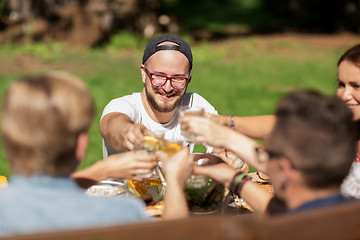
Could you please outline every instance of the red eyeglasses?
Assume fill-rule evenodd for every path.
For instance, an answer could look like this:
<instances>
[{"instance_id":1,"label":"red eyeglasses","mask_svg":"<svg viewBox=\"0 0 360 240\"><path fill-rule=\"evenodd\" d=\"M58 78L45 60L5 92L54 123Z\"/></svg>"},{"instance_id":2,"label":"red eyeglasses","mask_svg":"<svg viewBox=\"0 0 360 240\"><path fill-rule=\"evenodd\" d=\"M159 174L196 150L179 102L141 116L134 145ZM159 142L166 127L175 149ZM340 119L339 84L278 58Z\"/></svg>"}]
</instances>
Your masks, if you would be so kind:
<instances>
[{"instance_id":1,"label":"red eyeglasses","mask_svg":"<svg viewBox=\"0 0 360 240\"><path fill-rule=\"evenodd\" d=\"M190 77L178 76L170 76L170 77L163 74L150 72L145 64L144 63L145 71L149 77L151 82L153 86L160 87L164 86L169 79L171 86L175 89L181 89L185 88L185 87L189 81L191 76L191 72L189 76Z\"/></svg>"}]
</instances>

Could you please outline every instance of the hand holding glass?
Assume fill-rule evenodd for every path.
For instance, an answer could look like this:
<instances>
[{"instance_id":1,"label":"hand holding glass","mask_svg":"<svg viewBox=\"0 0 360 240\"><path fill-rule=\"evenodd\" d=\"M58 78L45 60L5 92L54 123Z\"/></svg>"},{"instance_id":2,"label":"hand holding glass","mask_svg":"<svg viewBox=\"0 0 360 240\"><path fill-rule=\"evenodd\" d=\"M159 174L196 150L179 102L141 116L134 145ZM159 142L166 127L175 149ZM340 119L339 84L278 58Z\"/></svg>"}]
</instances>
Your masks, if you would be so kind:
<instances>
[{"instance_id":1,"label":"hand holding glass","mask_svg":"<svg viewBox=\"0 0 360 240\"><path fill-rule=\"evenodd\" d=\"M144 140L142 144L140 145L136 145L134 149L135 152L141 154L153 154L156 152L155 151L159 150L161 145L164 140L162 135L146 135L145 137L144 135ZM154 171L148 174L146 174L138 175L138 177L144 178L148 178L154 175L155 173L155 168Z\"/></svg>"},{"instance_id":2,"label":"hand holding glass","mask_svg":"<svg viewBox=\"0 0 360 240\"><path fill-rule=\"evenodd\" d=\"M199 107L181 106L179 110L179 119L183 118L186 115L201 116L205 116L205 113L203 108ZM186 131L182 130L182 134L188 142L195 142L195 136Z\"/></svg>"}]
</instances>

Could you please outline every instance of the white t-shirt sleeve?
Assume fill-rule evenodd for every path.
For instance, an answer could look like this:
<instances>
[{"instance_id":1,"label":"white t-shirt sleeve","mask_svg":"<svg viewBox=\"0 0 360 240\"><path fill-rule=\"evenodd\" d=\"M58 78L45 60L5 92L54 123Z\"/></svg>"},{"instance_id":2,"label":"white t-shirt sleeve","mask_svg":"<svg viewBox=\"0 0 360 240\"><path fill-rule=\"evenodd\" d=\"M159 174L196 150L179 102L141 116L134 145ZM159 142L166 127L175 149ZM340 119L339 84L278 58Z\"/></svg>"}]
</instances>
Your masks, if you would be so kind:
<instances>
[{"instance_id":1,"label":"white t-shirt sleeve","mask_svg":"<svg viewBox=\"0 0 360 240\"><path fill-rule=\"evenodd\" d=\"M118 98L111 100L105 107L102 114L101 119L107 114L110 113L114 112L118 112L126 114L134 123L138 117L139 113L138 109L139 109L137 96L135 96L139 93L133 93L133 94Z\"/></svg>"},{"instance_id":2,"label":"white t-shirt sleeve","mask_svg":"<svg viewBox=\"0 0 360 240\"><path fill-rule=\"evenodd\" d=\"M111 100L105 107L102 114L101 119L106 115L113 112L118 112L126 114L133 122L138 122L138 121L140 117L140 113L139 108L142 107L138 105L142 103L141 102L140 93L132 93L134 94L124 96L122 97ZM115 149L108 143L103 139L102 143L103 153L103 158L105 158L112 154L118 153L121 152Z\"/></svg>"}]
</instances>

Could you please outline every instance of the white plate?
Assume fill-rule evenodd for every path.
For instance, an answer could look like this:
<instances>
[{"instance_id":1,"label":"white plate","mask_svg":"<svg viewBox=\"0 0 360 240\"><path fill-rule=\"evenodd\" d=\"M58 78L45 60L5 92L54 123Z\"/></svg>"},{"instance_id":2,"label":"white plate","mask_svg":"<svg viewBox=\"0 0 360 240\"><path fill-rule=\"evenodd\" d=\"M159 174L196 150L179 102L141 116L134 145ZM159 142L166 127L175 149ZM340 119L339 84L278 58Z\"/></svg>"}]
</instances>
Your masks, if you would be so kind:
<instances>
[{"instance_id":1,"label":"white plate","mask_svg":"<svg viewBox=\"0 0 360 240\"><path fill-rule=\"evenodd\" d=\"M117 195L124 194L128 192L126 188L124 186L120 187L113 186L109 185L93 185L86 190L86 195L95 196L112 196Z\"/></svg>"}]
</instances>

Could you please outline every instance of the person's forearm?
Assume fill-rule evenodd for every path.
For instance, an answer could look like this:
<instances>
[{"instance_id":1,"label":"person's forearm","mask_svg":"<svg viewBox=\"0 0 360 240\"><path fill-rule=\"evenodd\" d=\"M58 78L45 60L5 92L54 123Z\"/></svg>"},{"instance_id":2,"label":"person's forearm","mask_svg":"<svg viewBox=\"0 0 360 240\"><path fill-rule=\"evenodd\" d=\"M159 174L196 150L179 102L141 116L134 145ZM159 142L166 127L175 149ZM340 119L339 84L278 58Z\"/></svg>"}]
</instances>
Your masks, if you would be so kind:
<instances>
[{"instance_id":1,"label":"person's forearm","mask_svg":"<svg viewBox=\"0 0 360 240\"><path fill-rule=\"evenodd\" d=\"M168 178L167 181L167 185L165 197L164 196L165 201L165 205L164 209L163 218L165 220L171 220L185 218L188 216L188 208L183 189L183 186L178 184L176 181Z\"/></svg>"},{"instance_id":2,"label":"person's forearm","mask_svg":"<svg viewBox=\"0 0 360 240\"><path fill-rule=\"evenodd\" d=\"M207 143L216 147L220 147L229 150L234 153L244 161L248 164L253 167L257 170L266 173L267 171L267 165L266 161L259 161L259 157L256 150L261 145L251 138L243 134L233 130L227 127L221 126L221 128L214 127L212 128L218 130L214 136L216 137L211 137L207 136Z\"/></svg>"},{"instance_id":3,"label":"person's forearm","mask_svg":"<svg viewBox=\"0 0 360 240\"><path fill-rule=\"evenodd\" d=\"M123 150L127 150L124 146L123 144L124 138L125 133L132 123L132 122L129 117L124 114L120 113L110 113L106 115L105 115L100 122L100 123L99 127L101 136L103 137L106 142L110 144L113 148L120 151Z\"/></svg>"},{"instance_id":4,"label":"person's forearm","mask_svg":"<svg viewBox=\"0 0 360 240\"><path fill-rule=\"evenodd\" d=\"M249 180L242 186L240 194L241 198L245 201L252 207L254 211L260 213L265 214L266 210L271 198L273 197L273 194L262 187L257 183L250 180Z\"/></svg>"},{"instance_id":5,"label":"person's forearm","mask_svg":"<svg viewBox=\"0 0 360 240\"><path fill-rule=\"evenodd\" d=\"M233 124L230 116L226 115L215 115L210 118L218 123L228 126L233 126L233 129L251 138L259 140L265 140L269 136L274 125L276 119L274 115L270 115L248 116L233 116Z\"/></svg>"},{"instance_id":6,"label":"person's forearm","mask_svg":"<svg viewBox=\"0 0 360 240\"><path fill-rule=\"evenodd\" d=\"M83 188L87 188L99 181L106 179L108 177L107 170L108 170L105 166L106 162L103 161L105 160L101 160L83 169L79 170L75 172L70 176L79 186Z\"/></svg>"},{"instance_id":7,"label":"person's forearm","mask_svg":"<svg viewBox=\"0 0 360 240\"><path fill-rule=\"evenodd\" d=\"M233 131L229 133L229 137L226 140L226 144L225 142L224 147L228 148L230 150L240 157L242 160L246 162L257 170L266 173L267 171L267 163L265 162L260 162L258 158L259 157L257 154L255 149L260 146L259 145L259 144L250 138L236 132Z\"/></svg>"}]
</instances>

